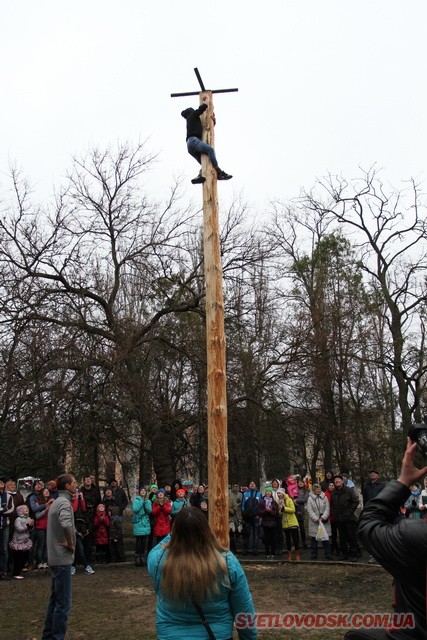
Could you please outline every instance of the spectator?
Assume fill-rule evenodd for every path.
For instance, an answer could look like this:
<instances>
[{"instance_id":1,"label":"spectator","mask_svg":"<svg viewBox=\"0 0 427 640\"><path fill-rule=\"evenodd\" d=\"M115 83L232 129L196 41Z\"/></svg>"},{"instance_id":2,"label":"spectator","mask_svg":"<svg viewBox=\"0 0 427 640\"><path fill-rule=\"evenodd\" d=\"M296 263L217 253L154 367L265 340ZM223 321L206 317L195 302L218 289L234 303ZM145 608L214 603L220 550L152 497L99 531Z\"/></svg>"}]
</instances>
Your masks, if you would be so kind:
<instances>
[{"instance_id":1,"label":"spectator","mask_svg":"<svg viewBox=\"0 0 427 640\"><path fill-rule=\"evenodd\" d=\"M176 490L176 499L173 501L172 506L172 510L171 515L172 519L177 515L181 508L185 507L187 503L186 501L185 494L185 490L182 488Z\"/></svg>"},{"instance_id":2,"label":"spectator","mask_svg":"<svg viewBox=\"0 0 427 640\"><path fill-rule=\"evenodd\" d=\"M193 493L190 498L190 505L195 507L197 508L201 508L201 502L205 500L206 498L205 491L205 487L203 483L201 483L198 487L196 492Z\"/></svg>"},{"instance_id":3,"label":"spectator","mask_svg":"<svg viewBox=\"0 0 427 640\"><path fill-rule=\"evenodd\" d=\"M419 504L421 493L421 485L418 483L413 483L410 487L410 492L411 494L405 502L404 505L403 510L406 518L413 519L422 519L423 513L420 508Z\"/></svg>"},{"instance_id":4,"label":"spectator","mask_svg":"<svg viewBox=\"0 0 427 640\"><path fill-rule=\"evenodd\" d=\"M377 470L371 469L369 472L369 481L365 483L362 493L363 498L364 506L366 506L370 500L376 497L384 488L385 484L379 480L380 475Z\"/></svg>"},{"instance_id":5,"label":"spectator","mask_svg":"<svg viewBox=\"0 0 427 640\"><path fill-rule=\"evenodd\" d=\"M295 512L299 527L301 540L303 548L306 549L307 547L306 541L305 520L305 509L308 499L309 495L309 491L302 479L299 479L297 483L298 492L294 499L296 510Z\"/></svg>"},{"instance_id":6,"label":"spectator","mask_svg":"<svg viewBox=\"0 0 427 640\"><path fill-rule=\"evenodd\" d=\"M36 479L33 482L31 493L27 497L25 501L29 509L29 517L35 520L37 512L44 510L44 505L38 502L38 499L44 487L44 483L41 479ZM28 568L31 569L35 565L36 547L36 531L33 527L31 531L30 536L33 543L28 555Z\"/></svg>"},{"instance_id":7,"label":"spectator","mask_svg":"<svg viewBox=\"0 0 427 640\"><path fill-rule=\"evenodd\" d=\"M228 503L229 511L229 527L230 549L235 554L237 550L237 537L239 530L239 526L238 515L240 510L237 502L234 496L234 494L230 489L229 494L229 499Z\"/></svg>"},{"instance_id":8,"label":"spectator","mask_svg":"<svg viewBox=\"0 0 427 640\"><path fill-rule=\"evenodd\" d=\"M87 524L86 532L82 539L84 555L89 565L93 562L94 558L93 548L94 549L93 527L94 519L98 505L101 503L101 493L98 487L94 481L94 476L87 472L83 479L83 484L80 488L80 493L84 500L86 509L85 513L85 517Z\"/></svg>"},{"instance_id":9,"label":"spectator","mask_svg":"<svg viewBox=\"0 0 427 640\"><path fill-rule=\"evenodd\" d=\"M134 514L132 518L133 526L133 534L135 537L135 566L143 566L146 561L146 552L148 539L151 529L150 517L152 510L152 503L148 498L146 489L141 486L138 497L137 495L132 504L132 510Z\"/></svg>"},{"instance_id":10,"label":"spectator","mask_svg":"<svg viewBox=\"0 0 427 640\"><path fill-rule=\"evenodd\" d=\"M109 509L108 514L110 521L110 548L111 558L113 562L125 562L126 558L124 546L123 519L117 506L111 506Z\"/></svg>"},{"instance_id":11,"label":"spectator","mask_svg":"<svg viewBox=\"0 0 427 640\"><path fill-rule=\"evenodd\" d=\"M13 496L6 491L6 485L7 477L1 477L0 480L0 580L8 579L7 570L8 572L8 555L9 533L9 516L14 512Z\"/></svg>"},{"instance_id":12,"label":"spectator","mask_svg":"<svg viewBox=\"0 0 427 640\"><path fill-rule=\"evenodd\" d=\"M171 529L170 516L172 509L170 500L166 497L162 488L159 488L156 497L152 504L152 513L154 521L153 532L156 537L156 543L158 544L165 536L169 534Z\"/></svg>"},{"instance_id":13,"label":"spectator","mask_svg":"<svg viewBox=\"0 0 427 640\"><path fill-rule=\"evenodd\" d=\"M329 521L330 506L326 495L322 492L320 484L314 484L312 491L309 496L307 503L307 511L309 518L309 536L311 540L311 559L316 560L318 556L318 542L316 538L318 527L322 523L325 528L328 539L322 542L326 559L330 560L333 558L329 539L331 533L331 529Z\"/></svg>"},{"instance_id":14,"label":"spectator","mask_svg":"<svg viewBox=\"0 0 427 640\"><path fill-rule=\"evenodd\" d=\"M60 640L65 638L72 598L71 569L74 557L76 539L73 513L71 503L71 499L77 488L77 482L72 474L63 474L57 478L58 497L51 506L48 519L47 536L48 561L52 576L51 594L46 615L45 624L42 636L42 640L53 638Z\"/></svg>"},{"instance_id":15,"label":"spectator","mask_svg":"<svg viewBox=\"0 0 427 640\"><path fill-rule=\"evenodd\" d=\"M14 530L14 523L17 517L17 513L16 511L17 507L23 505L25 502L24 498L21 492L17 490L17 483L12 479L8 479L6 483L6 492L10 494L12 497L14 509L8 516L9 520L9 544L13 536ZM8 569L10 570L12 566L12 558L13 552L9 546L8 561Z\"/></svg>"},{"instance_id":16,"label":"spectator","mask_svg":"<svg viewBox=\"0 0 427 640\"><path fill-rule=\"evenodd\" d=\"M330 508L329 520L331 527L331 550L332 554L336 556L341 556L338 541L338 529L331 510ZM329 483L328 488L325 493L330 505L331 499L331 495L335 488L334 482L333 481Z\"/></svg>"},{"instance_id":17,"label":"spectator","mask_svg":"<svg viewBox=\"0 0 427 640\"><path fill-rule=\"evenodd\" d=\"M331 482L333 483L333 473L329 470L325 472L325 477L320 484L322 490L325 494L328 489Z\"/></svg>"},{"instance_id":18,"label":"spectator","mask_svg":"<svg viewBox=\"0 0 427 640\"><path fill-rule=\"evenodd\" d=\"M113 496L114 497L115 505L119 507L120 514L118 515L122 516L125 509L128 503L128 498L124 489L118 485L117 479L113 478L109 481L109 486L111 487Z\"/></svg>"},{"instance_id":19,"label":"spectator","mask_svg":"<svg viewBox=\"0 0 427 640\"><path fill-rule=\"evenodd\" d=\"M94 570L88 560L85 551L85 540L90 534L86 503L82 492L80 491L74 494L72 501L72 505L76 532L76 539L75 558L71 571L73 576L76 571L76 566L79 564L84 567L85 574L90 575L94 574Z\"/></svg>"},{"instance_id":20,"label":"spectator","mask_svg":"<svg viewBox=\"0 0 427 640\"><path fill-rule=\"evenodd\" d=\"M113 496L113 492L111 487L107 485L104 489L104 495L102 500L102 504L103 504L107 513L111 506L118 506L115 497Z\"/></svg>"},{"instance_id":21,"label":"spectator","mask_svg":"<svg viewBox=\"0 0 427 640\"><path fill-rule=\"evenodd\" d=\"M362 493L364 506L366 506L370 500L374 498L384 489L385 485L384 483L379 481L380 474L377 470L371 469L369 472L369 481L364 485ZM371 564L376 564L376 559L371 555L368 561Z\"/></svg>"},{"instance_id":22,"label":"spectator","mask_svg":"<svg viewBox=\"0 0 427 640\"><path fill-rule=\"evenodd\" d=\"M424 488L421 492L419 502L419 508L422 513L422 518L425 519L427 518L427 475L424 479Z\"/></svg>"},{"instance_id":23,"label":"spectator","mask_svg":"<svg viewBox=\"0 0 427 640\"><path fill-rule=\"evenodd\" d=\"M94 520L94 540L96 547L96 557L98 563L108 563L111 561L110 548L110 534L109 530L110 526L110 522L105 505L102 503L98 505Z\"/></svg>"},{"instance_id":24,"label":"spectator","mask_svg":"<svg viewBox=\"0 0 427 640\"><path fill-rule=\"evenodd\" d=\"M300 562L299 539L299 524L295 513L296 509L294 501L290 496L285 493L285 490L281 490L277 492L281 499L281 506L280 511L282 518L282 528L285 535L287 550L287 557L288 561L292 561L292 547L294 547L295 553L295 560Z\"/></svg>"},{"instance_id":25,"label":"spectator","mask_svg":"<svg viewBox=\"0 0 427 640\"><path fill-rule=\"evenodd\" d=\"M14 511L9 515L9 541L12 538L14 529L14 522L17 516L16 510L18 506L24 505L25 500L21 492L17 488L17 484L15 480L9 479L6 483L6 492L10 494L12 497L14 507Z\"/></svg>"},{"instance_id":26,"label":"spectator","mask_svg":"<svg viewBox=\"0 0 427 640\"><path fill-rule=\"evenodd\" d=\"M30 531L34 525L34 520L29 517L29 511L28 506L24 504L17 508L17 517L14 523L14 533L11 541L10 546L14 553L13 560L13 577L16 579L23 579L22 571L27 561L28 553L32 545L32 542L30 538Z\"/></svg>"},{"instance_id":27,"label":"spectator","mask_svg":"<svg viewBox=\"0 0 427 640\"><path fill-rule=\"evenodd\" d=\"M35 520L36 560L36 569L48 569L47 556L47 533L48 515L50 508L54 501L47 486L40 492L40 493L35 504L44 506L43 510L38 510L35 515Z\"/></svg>"},{"instance_id":28,"label":"spectator","mask_svg":"<svg viewBox=\"0 0 427 640\"><path fill-rule=\"evenodd\" d=\"M279 508L278 504L273 497L273 488L270 486L265 486L264 495L260 500L258 513L263 529L263 534L266 556L268 560L273 560L276 553L276 528L279 523L278 521L279 515Z\"/></svg>"},{"instance_id":29,"label":"spectator","mask_svg":"<svg viewBox=\"0 0 427 640\"><path fill-rule=\"evenodd\" d=\"M354 563L358 558L358 550L356 530L356 522L355 511L359 503L358 498L353 490L344 485L343 476L339 474L334 477L334 482L335 488L331 495L331 510L338 529L342 555L339 560L349 560Z\"/></svg>"},{"instance_id":30,"label":"spectator","mask_svg":"<svg viewBox=\"0 0 427 640\"><path fill-rule=\"evenodd\" d=\"M408 439L406 451L402 461L401 471L398 480L392 480L377 497L371 499L365 507L359 522L359 535L364 546L395 579L395 608L397 612L413 614L415 624L414 629L373 630L360 630L347 632L346 640L419 640L426 637L426 569L427 547L426 523L418 519L412 521L398 517L400 506L409 495L410 487L419 481L427 472L427 467L418 470L414 465L417 444Z\"/></svg>"},{"instance_id":31,"label":"spectator","mask_svg":"<svg viewBox=\"0 0 427 640\"><path fill-rule=\"evenodd\" d=\"M153 578L157 599L156 622L158 640L164 640L172 638L197 638L214 637L220 640L233 637L233 623L237 613L254 615L254 608L246 577L240 564L233 554L223 549L218 543L201 511L195 508L189 507L181 510L175 519L171 536L166 537L163 544L157 545L148 556L148 571ZM237 631L240 640L254 640L258 637L256 628L248 626ZM202 624L202 618L207 620Z\"/></svg>"},{"instance_id":32,"label":"spectator","mask_svg":"<svg viewBox=\"0 0 427 640\"><path fill-rule=\"evenodd\" d=\"M259 539L260 521L258 516L259 504L262 496L259 490L258 492L255 481L251 481L249 484L248 491L244 492L241 505L241 509L243 522L243 554L247 555L249 551L249 547L251 536L252 536L252 551L254 555L258 555L258 545Z\"/></svg>"},{"instance_id":33,"label":"spectator","mask_svg":"<svg viewBox=\"0 0 427 640\"><path fill-rule=\"evenodd\" d=\"M168 497L170 498L172 504L176 499L176 497L177 491L183 489L183 485L180 479L177 479L173 481L171 489L170 495L168 496L166 490L166 486L165 489L165 495Z\"/></svg>"}]
</instances>

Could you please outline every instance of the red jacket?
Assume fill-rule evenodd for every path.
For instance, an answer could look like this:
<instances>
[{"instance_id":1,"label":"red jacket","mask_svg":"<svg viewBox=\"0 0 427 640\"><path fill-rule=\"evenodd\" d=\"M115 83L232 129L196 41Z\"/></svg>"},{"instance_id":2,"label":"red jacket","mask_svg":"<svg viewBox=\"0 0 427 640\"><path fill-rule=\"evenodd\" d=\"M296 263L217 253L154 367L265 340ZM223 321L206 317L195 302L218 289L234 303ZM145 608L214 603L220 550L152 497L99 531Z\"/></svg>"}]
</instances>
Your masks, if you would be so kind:
<instances>
[{"instance_id":1,"label":"red jacket","mask_svg":"<svg viewBox=\"0 0 427 640\"><path fill-rule=\"evenodd\" d=\"M170 533L171 528L171 524L170 515L172 510L172 506L169 500L162 505L155 501L152 506L152 514L154 518L155 523L154 524L153 532L155 536L164 536Z\"/></svg>"},{"instance_id":2,"label":"red jacket","mask_svg":"<svg viewBox=\"0 0 427 640\"><path fill-rule=\"evenodd\" d=\"M97 513L94 518L94 524L93 522L94 530L94 541L96 545L105 545L109 544L109 528L110 524L109 517L105 514Z\"/></svg>"}]
</instances>

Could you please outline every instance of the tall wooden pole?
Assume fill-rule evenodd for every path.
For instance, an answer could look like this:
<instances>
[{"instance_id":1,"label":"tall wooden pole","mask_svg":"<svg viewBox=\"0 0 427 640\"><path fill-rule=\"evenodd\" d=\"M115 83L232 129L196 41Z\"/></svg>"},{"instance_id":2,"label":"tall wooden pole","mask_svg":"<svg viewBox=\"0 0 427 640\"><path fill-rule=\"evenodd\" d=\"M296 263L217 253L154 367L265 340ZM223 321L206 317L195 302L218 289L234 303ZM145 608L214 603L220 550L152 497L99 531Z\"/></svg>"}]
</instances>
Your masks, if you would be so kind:
<instances>
[{"instance_id":1,"label":"tall wooden pole","mask_svg":"<svg viewBox=\"0 0 427 640\"><path fill-rule=\"evenodd\" d=\"M221 544L228 548L229 544L228 477L227 405L226 392L226 349L224 325L224 311L221 254L220 249L219 214L216 172L207 155L202 154L202 173L206 180L203 185L204 249L204 266L206 289L206 330L207 352L208 414L208 476L209 498L209 522L212 530ZM207 102L208 108L202 116L203 130L203 140L214 148L214 116L212 91L201 91L200 96L200 103Z\"/></svg>"}]
</instances>

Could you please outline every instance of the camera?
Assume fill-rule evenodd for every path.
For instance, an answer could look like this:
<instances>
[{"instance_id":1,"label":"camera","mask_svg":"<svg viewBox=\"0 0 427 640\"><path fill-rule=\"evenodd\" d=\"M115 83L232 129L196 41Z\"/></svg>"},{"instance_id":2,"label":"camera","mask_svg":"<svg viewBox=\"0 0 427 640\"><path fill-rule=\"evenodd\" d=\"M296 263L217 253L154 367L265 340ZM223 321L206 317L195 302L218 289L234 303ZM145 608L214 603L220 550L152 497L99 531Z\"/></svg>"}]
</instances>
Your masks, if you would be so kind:
<instances>
[{"instance_id":1,"label":"camera","mask_svg":"<svg viewBox=\"0 0 427 640\"><path fill-rule=\"evenodd\" d=\"M410 428L408 434L410 438L413 442L417 442L419 448L425 457L427 457L427 416L423 416L423 423L413 423Z\"/></svg>"}]
</instances>

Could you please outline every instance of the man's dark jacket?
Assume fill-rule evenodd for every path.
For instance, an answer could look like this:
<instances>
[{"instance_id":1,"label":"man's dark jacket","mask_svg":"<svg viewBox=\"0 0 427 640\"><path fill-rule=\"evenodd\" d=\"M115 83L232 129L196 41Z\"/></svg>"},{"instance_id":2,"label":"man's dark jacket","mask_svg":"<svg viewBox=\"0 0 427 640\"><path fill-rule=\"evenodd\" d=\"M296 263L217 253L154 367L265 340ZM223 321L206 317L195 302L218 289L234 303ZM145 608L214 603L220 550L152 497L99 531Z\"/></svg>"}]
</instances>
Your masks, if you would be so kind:
<instances>
[{"instance_id":1,"label":"man's dark jacket","mask_svg":"<svg viewBox=\"0 0 427 640\"><path fill-rule=\"evenodd\" d=\"M389 637L394 639L415 638L427 638L426 625L426 580L427 550L427 521L418 519L396 519L399 515L399 508L406 500L410 492L406 486L395 480L389 483L377 497L370 500L361 515L358 528L360 538L363 545L396 580L396 599L398 612L413 612L417 628L412 631L389 631Z\"/></svg>"},{"instance_id":2,"label":"man's dark jacket","mask_svg":"<svg viewBox=\"0 0 427 640\"><path fill-rule=\"evenodd\" d=\"M334 521L338 524L346 522L355 522L356 520L355 511L358 506L359 500L353 490L343 485L342 485L341 489L334 489L331 494L331 508Z\"/></svg>"},{"instance_id":3,"label":"man's dark jacket","mask_svg":"<svg viewBox=\"0 0 427 640\"><path fill-rule=\"evenodd\" d=\"M198 109L188 108L181 112L182 117L186 118L187 124L187 133L186 138L187 140L191 137L202 139L203 127L200 118L202 114L208 107L207 103L202 103Z\"/></svg>"},{"instance_id":4,"label":"man's dark jacket","mask_svg":"<svg viewBox=\"0 0 427 640\"><path fill-rule=\"evenodd\" d=\"M363 492L363 499L365 507L369 501L377 496L385 487L385 483L379 481L373 482L369 481L364 485Z\"/></svg>"}]
</instances>

